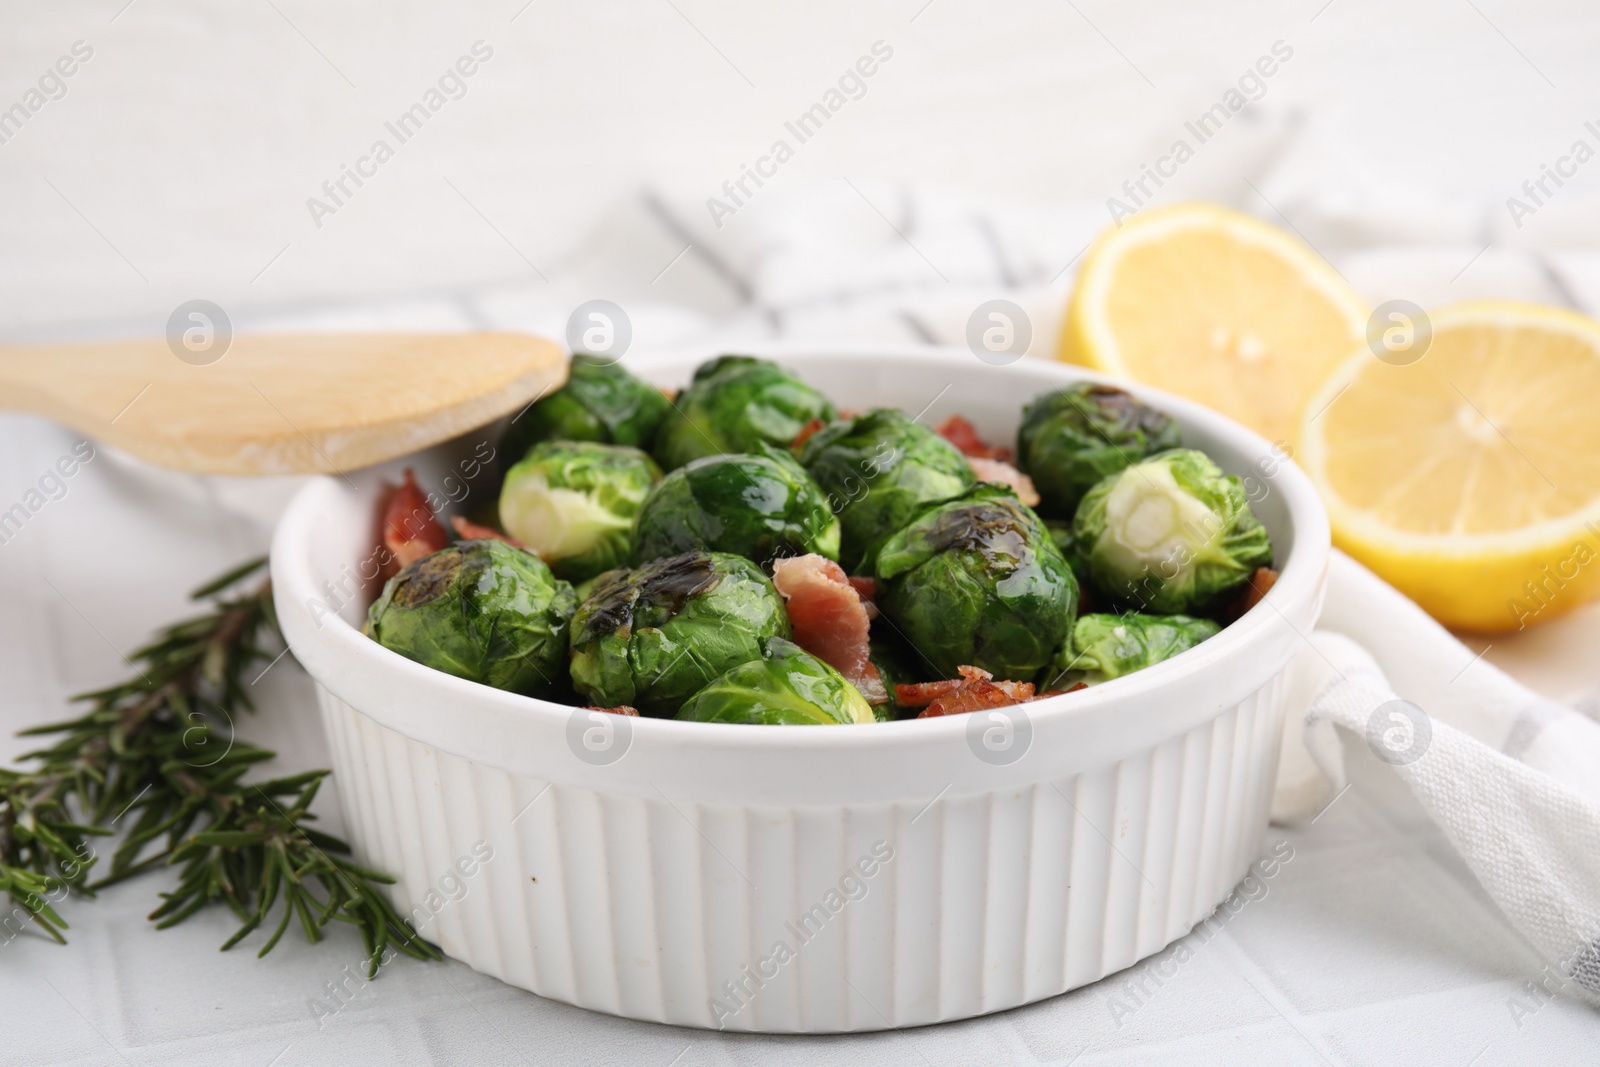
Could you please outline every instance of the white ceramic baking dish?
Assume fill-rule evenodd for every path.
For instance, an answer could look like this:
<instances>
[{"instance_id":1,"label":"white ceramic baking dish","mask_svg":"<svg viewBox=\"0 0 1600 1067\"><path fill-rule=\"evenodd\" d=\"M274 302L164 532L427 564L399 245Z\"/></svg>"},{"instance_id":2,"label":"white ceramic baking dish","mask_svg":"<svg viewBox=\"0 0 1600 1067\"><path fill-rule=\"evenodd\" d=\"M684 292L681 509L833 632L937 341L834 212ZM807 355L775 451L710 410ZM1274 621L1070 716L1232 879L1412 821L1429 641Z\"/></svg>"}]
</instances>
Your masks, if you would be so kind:
<instances>
[{"instance_id":1,"label":"white ceramic baking dish","mask_svg":"<svg viewBox=\"0 0 1600 1067\"><path fill-rule=\"evenodd\" d=\"M1214 910L1256 857L1267 819L1283 717L1283 671L1320 611L1329 541L1326 517L1307 479L1258 436L1197 405L1151 390L1135 390L1181 422L1184 440L1251 482L1256 511L1271 532L1281 578L1263 603L1200 647L1123 680L989 716L972 715L838 728L757 727L601 716L464 682L392 654L358 632L366 601L354 576L371 567L376 492L402 464L314 481L285 513L271 551L277 608L291 649L316 682L349 834L362 862L397 876L393 898L449 956L539 995L638 1020L767 1032L862 1031L927 1024L1007 1009L1087 984L1161 950ZM1026 399L1089 375L1077 368L1031 360L995 368L962 351L919 350L769 351L845 407L896 405L932 423L959 411L993 439L1009 440ZM472 504L491 478L472 463L496 440L493 427L410 459L424 485ZM686 382L697 359L638 361L633 369L664 386Z\"/></svg>"}]
</instances>

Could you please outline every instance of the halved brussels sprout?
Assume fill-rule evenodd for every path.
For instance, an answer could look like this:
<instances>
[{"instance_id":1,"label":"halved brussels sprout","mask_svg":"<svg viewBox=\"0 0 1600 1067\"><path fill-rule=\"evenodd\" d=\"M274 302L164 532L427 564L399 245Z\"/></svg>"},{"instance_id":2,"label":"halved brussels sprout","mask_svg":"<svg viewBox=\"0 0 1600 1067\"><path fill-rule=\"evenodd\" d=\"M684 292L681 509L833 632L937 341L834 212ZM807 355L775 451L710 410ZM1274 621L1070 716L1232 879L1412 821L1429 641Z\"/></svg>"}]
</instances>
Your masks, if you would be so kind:
<instances>
[{"instance_id":1,"label":"halved brussels sprout","mask_svg":"<svg viewBox=\"0 0 1600 1067\"><path fill-rule=\"evenodd\" d=\"M958 497L978 483L970 464L955 447L931 429L892 408L875 408L854 417L833 422L806 439L798 459L825 492L841 523L842 537L840 561L850 573L870 572L880 542L909 522L922 506Z\"/></svg>"},{"instance_id":2,"label":"halved brussels sprout","mask_svg":"<svg viewBox=\"0 0 1600 1067\"><path fill-rule=\"evenodd\" d=\"M665 470L670 470L707 455L752 451L758 442L786 449L811 419L830 421L837 415L833 404L792 372L772 362L747 356L725 355L702 364L661 423L652 451Z\"/></svg>"},{"instance_id":3,"label":"halved brussels sprout","mask_svg":"<svg viewBox=\"0 0 1600 1067\"><path fill-rule=\"evenodd\" d=\"M729 668L760 657L765 639L791 636L783 601L765 575L750 561L727 553L693 552L656 560L634 570L617 569L602 575L573 618L570 669L574 686L590 704L601 707L629 705L652 717L671 716L682 702Z\"/></svg>"},{"instance_id":4,"label":"halved brussels sprout","mask_svg":"<svg viewBox=\"0 0 1600 1067\"><path fill-rule=\"evenodd\" d=\"M571 358L568 380L560 389L538 400L511 422L500 440L499 459L505 468L519 462L533 445L544 440L592 441L648 448L664 415L671 409L670 401L655 387L639 379L617 363L598 357L578 353Z\"/></svg>"},{"instance_id":5,"label":"halved brussels sprout","mask_svg":"<svg viewBox=\"0 0 1600 1067\"><path fill-rule=\"evenodd\" d=\"M541 557L559 577L579 582L626 563L631 555L634 517L662 473L651 458L635 447L587 442L549 441L537 444L506 474L499 500L499 516L505 532Z\"/></svg>"},{"instance_id":6,"label":"halved brussels sprout","mask_svg":"<svg viewBox=\"0 0 1600 1067\"><path fill-rule=\"evenodd\" d=\"M1141 403L1119 388L1091 383L1082 383L1037 397L1025 406L1017 440L1017 468L1030 476L1041 498L1037 510L1042 515L1071 519L1081 498L1100 480L1152 454L1180 446L1179 428L1169 417Z\"/></svg>"},{"instance_id":7,"label":"halved brussels sprout","mask_svg":"<svg viewBox=\"0 0 1600 1067\"><path fill-rule=\"evenodd\" d=\"M1246 490L1238 477L1225 475L1203 452L1177 448L1149 458L1101 481L1084 497L1074 518L1073 537L1097 589L1121 603L1156 613L1200 613L1247 580L1256 567L1271 565L1272 551L1269 536L1249 507Z\"/></svg>"},{"instance_id":8,"label":"halved brussels sprout","mask_svg":"<svg viewBox=\"0 0 1600 1067\"><path fill-rule=\"evenodd\" d=\"M835 669L784 638L771 638L764 642L762 658L736 665L689 698L678 711L676 718L690 721L778 725L826 725L874 722L873 710L861 693Z\"/></svg>"},{"instance_id":9,"label":"halved brussels sprout","mask_svg":"<svg viewBox=\"0 0 1600 1067\"><path fill-rule=\"evenodd\" d=\"M1055 665L1063 672L1083 672L1080 680L1093 683L1123 676L1170 658L1221 632L1218 624L1210 620L1180 615L1158 616L1131 612L1123 615L1091 614L1080 617L1073 626L1071 639L1061 650Z\"/></svg>"},{"instance_id":10,"label":"halved brussels sprout","mask_svg":"<svg viewBox=\"0 0 1600 1067\"><path fill-rule=\"evenodd\" d=\"M422 664L471 681L530 696L556 700L566 694L569 626L577 601L571 585L556 578L538 557L499 540L461 541L408 564L388 582L369 612L365 632L385 647Z\"/></svg>"},{"instance_id":11,"label":"halved brussels sprout","mask_svg":"<svg viewBox=\"0 0 1600 1067\"><path fill-rule=\"evenodd\" d=\"M634 558L642 561L696 549L729 552L764 564L775 557L813 553L837 560L840 541L840 525L821 490L791 455L758 442L752 454L727 454L701 458L668 474L648 497L638 515L634 531Z\"/></svg>"},{"instance_id":12,"label":"halved brussels sprout","mask_svg":"<svg viewBox=\"0 0 1600 1067\"><path fill-rule=\"evenodd\" d=\"M1029 680L1050 661L1067 637L1078 602L1078 582L1040 521L1008 488L982 483L960 498L925 508L916 519L885 541L877 555L876 576L882 583L876 603L898 631L937 672L936 677L954 678L961 666L977 666L1002 679Z\"/></svg>"}]
</instances>

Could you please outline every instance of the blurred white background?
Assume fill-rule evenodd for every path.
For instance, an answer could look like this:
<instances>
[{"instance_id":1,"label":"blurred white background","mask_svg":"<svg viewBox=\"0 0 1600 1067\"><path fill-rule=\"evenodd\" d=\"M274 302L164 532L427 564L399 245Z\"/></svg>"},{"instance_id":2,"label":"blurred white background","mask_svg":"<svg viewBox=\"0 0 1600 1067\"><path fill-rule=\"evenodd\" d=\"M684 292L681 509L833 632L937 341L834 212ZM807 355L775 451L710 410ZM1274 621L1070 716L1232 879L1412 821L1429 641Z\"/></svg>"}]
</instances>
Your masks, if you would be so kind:
<instances>
[{"instance_id":1,"label":"blurred white background","mask_svg":"<svg viewBox=\"0 0 1600 1067\"><path fill-rule=\"evenodd\" d=\"M1596 161L1518 229L1504 203L1582 137L1599 147L1600 100L1600 8L1570 0L1453 0L1400 4L1370 0L1178 2L891 0L740 4L719 0L502 0L459 3L151 0L38 3L10 0L0 41L0 109L44 100L0 146L0 331L12 337L134 330L156 334L176 303L205 296L240 316L362 297L449 292L491 285L521 286L532 296L574 274L611 219L651 190L709 230L704 245L755 240L761 215L802 189L913 185L977 193L995 203L1080 205L1082 240L1107 221L1106 204L1277 41L1293 49L1260 96L1160 190L1162 198L1205 196L1285 215L1321 250L1363 241L1457 243L1468 253L1489 243L1600 246ZM704 201L759 156L877 40L893 49L893 59L721 231L711 231ZM494 54L406 145L319 227L306 204L385 133L478 40ZM618 256L591 270L584 295L630 296L671 260L666 255ZM28 93L79 40L93 50L54 100ZM1063 266L1082 241L1063 233ZM671 300L670 277L649 294Z\"/></svg>"}]
</instances>

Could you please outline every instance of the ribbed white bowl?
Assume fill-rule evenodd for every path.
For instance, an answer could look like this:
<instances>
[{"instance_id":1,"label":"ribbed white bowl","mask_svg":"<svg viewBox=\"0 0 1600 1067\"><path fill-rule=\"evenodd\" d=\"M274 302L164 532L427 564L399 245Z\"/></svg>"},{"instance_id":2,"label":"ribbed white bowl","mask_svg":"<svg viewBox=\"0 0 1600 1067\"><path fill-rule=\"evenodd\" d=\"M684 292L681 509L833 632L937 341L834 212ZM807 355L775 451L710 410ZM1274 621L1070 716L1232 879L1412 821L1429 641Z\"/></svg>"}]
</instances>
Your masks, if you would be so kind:
<instances>
[{"instance_id":1,"label":"ribbed white bowl","mask_svg":"<svg viewBox=\"0 0 1600 1067\"><path fill-rule=\"evenodd\" d=\"M1139 390L1182 423L1186 443L1205 449L1228 471L1252 478L1256 510L1271 531L1282 576L1265 603L1201 647L1124 680L1013 710L1008 720L964 716L833 729L772 728L605 717L610 747L586 748L584 712L474 685L416 665L362 637L357 629L366 601L356 578L372 551L374 497L391 468L313 482L290 507L274 540L272 572L284 634L317 684L349 830L362 861L398 876L393 897L449 955L534 993L617 1015L682 1025L776 1032L875 1030L964 1018L1041 999L1093 981L1159 951L1212 911L1256 858L1266 820L1283 720L1281 673L1320 609L1328 543L1327 521L1307 480L1256 435L1180 399ZM1009 436L1027 398L1089 374L1035 361L991 368L964 352L913 351L774 352L847 408L891 403L935 421L959 411L996 439ZM424 485L471 505L490 477L470 464L498 434L489 430L413 458ZM666 385L687 380L694 361L649 362L635 369Z\"/></svg>"}]
</instances>

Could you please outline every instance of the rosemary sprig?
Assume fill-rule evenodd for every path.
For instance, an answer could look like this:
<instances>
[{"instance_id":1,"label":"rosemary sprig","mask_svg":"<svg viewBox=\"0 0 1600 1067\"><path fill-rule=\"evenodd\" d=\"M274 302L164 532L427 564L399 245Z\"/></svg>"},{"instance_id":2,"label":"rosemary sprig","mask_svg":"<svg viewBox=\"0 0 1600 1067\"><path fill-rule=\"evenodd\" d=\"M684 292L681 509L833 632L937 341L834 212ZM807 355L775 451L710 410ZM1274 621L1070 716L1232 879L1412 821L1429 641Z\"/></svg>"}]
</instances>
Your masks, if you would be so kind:
<instances>
[{"instance_id":1,"label":"rosemary sprig","mask_svg":"<svg viewBox=\"0 0 1600 1067\"><path fill-rule=\"evenodd\" d=\"M240 919L240 929L221 946L226 951L281 910L274 930L257 955L270 952L296 917L308 941L321 941L325 925L336 920L356 925L369 955L369 978L390 948L420 959L439 959L438 951L411 931L377 887L394 879L352 862L345 842L311 828L309 806L330 771L319 770L258 782L244 782L246 772L275 753L234 739L235 714L253 709L245 674L258 663L276 661L267 644L281 642L267 581L241 594L228 592L261 569L265 561L255 559L196 590L193 599L214 601L209 612L169 626L129 658L139 677L72 698L89 706L82 717L25 731L25 735L54 736L54 744L21 757L24 769L0 769L0 890L59 942L68 924L52 906L71 891L90 893L164 863L180 866L179 884L150 916L160 929L175 925L209 904L223 903ZM87 872L100 861L90 839L123 831L104 877L90 884Z\"/></svg>"}]
</instances>

